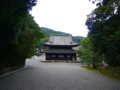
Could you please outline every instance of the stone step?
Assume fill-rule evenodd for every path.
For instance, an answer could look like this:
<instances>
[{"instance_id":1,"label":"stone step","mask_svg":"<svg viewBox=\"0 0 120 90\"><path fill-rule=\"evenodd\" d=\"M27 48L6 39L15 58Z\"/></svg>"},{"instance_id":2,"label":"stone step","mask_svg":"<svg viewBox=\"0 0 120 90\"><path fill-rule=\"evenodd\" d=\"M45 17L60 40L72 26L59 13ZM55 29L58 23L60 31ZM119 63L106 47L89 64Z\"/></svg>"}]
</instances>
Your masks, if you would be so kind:
<instances>
[{"instance_id":1,"label":"stone step","mask_svg":"<svg viewBox=\"0 0 120 90\"><path fill-rule=\"evenodd\" d=\"M62 62L69 63L67 62L72 63L80 63L77 61L73 61L61 60L45 60L40 62L52 62L50 63Z\"/></svg>"}]
</instances>

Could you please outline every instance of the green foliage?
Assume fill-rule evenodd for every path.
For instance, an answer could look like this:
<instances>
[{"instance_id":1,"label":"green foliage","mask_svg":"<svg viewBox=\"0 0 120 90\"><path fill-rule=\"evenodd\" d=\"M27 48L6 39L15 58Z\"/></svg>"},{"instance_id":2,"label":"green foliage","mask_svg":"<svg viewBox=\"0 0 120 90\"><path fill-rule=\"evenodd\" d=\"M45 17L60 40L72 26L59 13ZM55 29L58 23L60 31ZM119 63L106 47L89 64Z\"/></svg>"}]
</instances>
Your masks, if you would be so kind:
<instances>
[{"instance_id":1,"label":"green foliage","mask_svg":"<svg viewBox=\"0 0 120 90\"><path fill-rule=\"evenodd\" d=\"M90 64L92 60L92 55L89 54L92 54L89 49L89 45L88 44L89 42L88 37L85 38L81 40L81 45L80 50L77 50L78 55L80 58L82 63L86 63Z\"/></svg>"},{"instance_id":2,"label":"green foliage","mask_svg":"<svg viewBox=\"0 0 120 90\"><path fill-rule=\"evenodd\" d=\"M92 44L91 46L89 37L87 37L81 40L81 45L80 50L77 50L78 55L81 59L82 64L83 63L87 63L89 67L89 64L93 64L96 65L100 63L101 63L101 57L97 54L99 53L94 52L93 49Z\"/></svg>"},{"instance_id":3,"label":"green foliage","mask_svg":"<svg viewBox=\"0 0 120 90\"><path fill-rule=\"evenodd\" d=\"M0 9L0 39L1 37L0 45L0 49L1 53L0 58L0 68L9 67L17 66L21 66L24 65L26 56L27 57L30 57L35 51L36 46L35 43L37 43L38 39L40 39L41 35L42 37L43 35L44 34L40 33L40 29L37 24L36 24L31 16L31 15L28 14L28 11L31 10L32 6L34 6L36 4L36 0L11 0L13 1L7 0L1 0Z\"/></svg>"},{"instance_id":4,"label":"green foliage","mask_svg":"<svg viewBox=\"0 0 120 90\"><path fill-rule=\"evenodd\" d=\"M80 41L85 37L79 36L74 36L73 39L74 42L80 43Z\"/></svg>"},{"instance_id":5,"label":"green foliage","mask_svg":"<svg viewBox=\"0 0 120 90\"><path fill-rule=\"evenodd\" d=\"M93 53L91 49L90 51L90 45L89 41L90 41L88 37L87 37L81 40L81 45L80 52L81 50L81 55L79 55L83 62L90 64L92 63L92 58L93 54L92 56Z\"/></svg>"},{"instance_id":6,"label":"green foliage","mask_svg":"<svg viewBox=\"0 0 120 90\"><path fill-rule=\"evenodd\" d=\"M87 18L86 25L87 25L89 30L90 30L88 35L90 39L90 42L94 49L94 52L97 52L99 55L104 56L104 59L109 65L118 66L120 65L120 46L119 48L120 41L119 43L120 39L120 21L119 23L120 19L120 4L119 0L102 0L104 1L98 4L98 8L97 8L89 15L88 16L88 20Z\"/></svg>"},{"instance_id":7,"label":"green foliage","mask_svg":"<svg viewBox=\"0 0 120 90\"><path fill-rule=\"evenodd\" d=\"M69 33L65 33L60 31L56 31L48 28L42 27L41 28L41 32L43 32L44 33L46 37L48 37L52 34L67 34Z\"/></svg>"},{"instance_id":8,"label":"green foliage","mask_svg":"<svg viewBox=\"0 0 120 90\"><path fill-rule=\"evenodd\" d=\"M15 45L19 48L16 50L20 53L17 55L21 55L19 56L21 57L27 58L34 55L36 51L37 44L41 37L42 38L44 36L40 31L40 29L38 25L37 25L33 19L30 14L28 14L23 23L23 26L21 27L22 29L22 31L18 33L17 37L18 35L18 37L16 41L17 44Z\"/></svg>"},{"instance_id":9,"label":"green foliage","mask_svg":"<svg viewBox=\"0 0 120 90\"><path fill-rule=\"evenodd\" d=\"M46 37L48 37L52 34L70 34L68 33L62 32L53 30L48 28L42 27L41 26L41 31L44 33ZM73 39L74 42L80 43L80 41L85 37L79 36L74 36Z\"/></svg>"},{"instance_id":10,"label":"green foliage","mask_svg":"<svg viewBox=\"0 0 120 90\"><path fill-rule=\"evenodd\" d=\"M40 40L38 44L38 48L44 48L43 42L44 43L50 40L49 39L49 38L44 38L40 39Z\"/></svg>"},{"instance_id":11,"label":"green foliage","mask_svg":"<svg viewBox=\"0 0 120 90\"><path fill-rule=\"evenodd\" d=\"M80 48L80 50L77 50L77 52L81 60L81 64L82 63L92 64L92 51L89 50L84 48Z\"/></svg>"}]
</instances>

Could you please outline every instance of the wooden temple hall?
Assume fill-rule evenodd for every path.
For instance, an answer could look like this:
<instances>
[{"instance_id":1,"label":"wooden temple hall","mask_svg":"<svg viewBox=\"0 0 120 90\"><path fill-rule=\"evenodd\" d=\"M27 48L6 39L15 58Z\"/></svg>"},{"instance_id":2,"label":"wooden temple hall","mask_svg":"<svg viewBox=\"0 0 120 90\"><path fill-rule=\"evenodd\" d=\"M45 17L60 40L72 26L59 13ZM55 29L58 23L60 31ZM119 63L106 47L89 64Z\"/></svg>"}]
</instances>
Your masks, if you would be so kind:
<instances>
[{"instance_id":1,"label":"wooden temple hall","mask_svg":"<svg viewBox=\"0 0 120 90\"><path fill-rule=\"evenodd\" d=\"M46 57L46 60L76 60L76 54L75 50L72 49L72 47L80 46L79 45L79 43L77 43L73 42L72 37L70 34L66 34L56 35L54 34L50 36L49 42L43 43L46 47L46 49L41 52L45 53Z\"/></svg>"}]
</instances>

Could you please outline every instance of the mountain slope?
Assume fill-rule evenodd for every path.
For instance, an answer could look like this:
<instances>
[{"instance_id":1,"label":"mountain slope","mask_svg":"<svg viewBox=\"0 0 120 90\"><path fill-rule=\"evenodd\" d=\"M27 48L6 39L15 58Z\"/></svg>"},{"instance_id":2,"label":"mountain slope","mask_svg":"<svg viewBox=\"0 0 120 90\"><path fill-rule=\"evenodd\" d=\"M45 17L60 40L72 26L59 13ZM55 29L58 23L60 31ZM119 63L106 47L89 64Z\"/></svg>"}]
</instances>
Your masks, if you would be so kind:
<instances>
[{"instance_id":1,"label":"mountain slope","mask_svg":"<svg viewBox=\"0 0 120 90\"><path fill-rule=\"evenodd\" d=\"M41 32L43 32L44 33L46 37L48 37L52 34L70 34L68 33L63 32L59 31L56 31L48 28L42 27L41 28ZM79 36L73 36L73 41L80 43L80 41L85 37Z\"/></svg>"},{"instance_id":2,"label":"mountain slope","mask_svg":"<svg viewBox=\"0 0 120 90\"><path fill-rule=\"evenodd\" d=\"M65 33L60 31L56 31L48 28L42 27L41 28L41 32L43 32L44 33L46 37L48 37L52 34L68 34L70 33Z\"/></svg>"}]
</instances>

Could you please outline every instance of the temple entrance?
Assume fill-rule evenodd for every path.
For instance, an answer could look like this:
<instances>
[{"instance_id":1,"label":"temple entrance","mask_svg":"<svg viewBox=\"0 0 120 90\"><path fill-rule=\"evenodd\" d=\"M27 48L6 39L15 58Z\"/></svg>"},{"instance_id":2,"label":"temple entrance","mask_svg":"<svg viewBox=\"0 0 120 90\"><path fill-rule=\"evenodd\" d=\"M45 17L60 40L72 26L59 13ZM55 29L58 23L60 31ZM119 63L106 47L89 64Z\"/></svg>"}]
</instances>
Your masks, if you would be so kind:
<instances>
[{"instance_id":1,"label":"temple entrance","mask_svg":"<svg viewBox=\"0 0 120 90\"><path fill-rule=\"evenodd\" d=\"M46 53L46 60L76 60L75 56L76 58L76 54L52 54Z\"/></svg>"}]
</instances>

